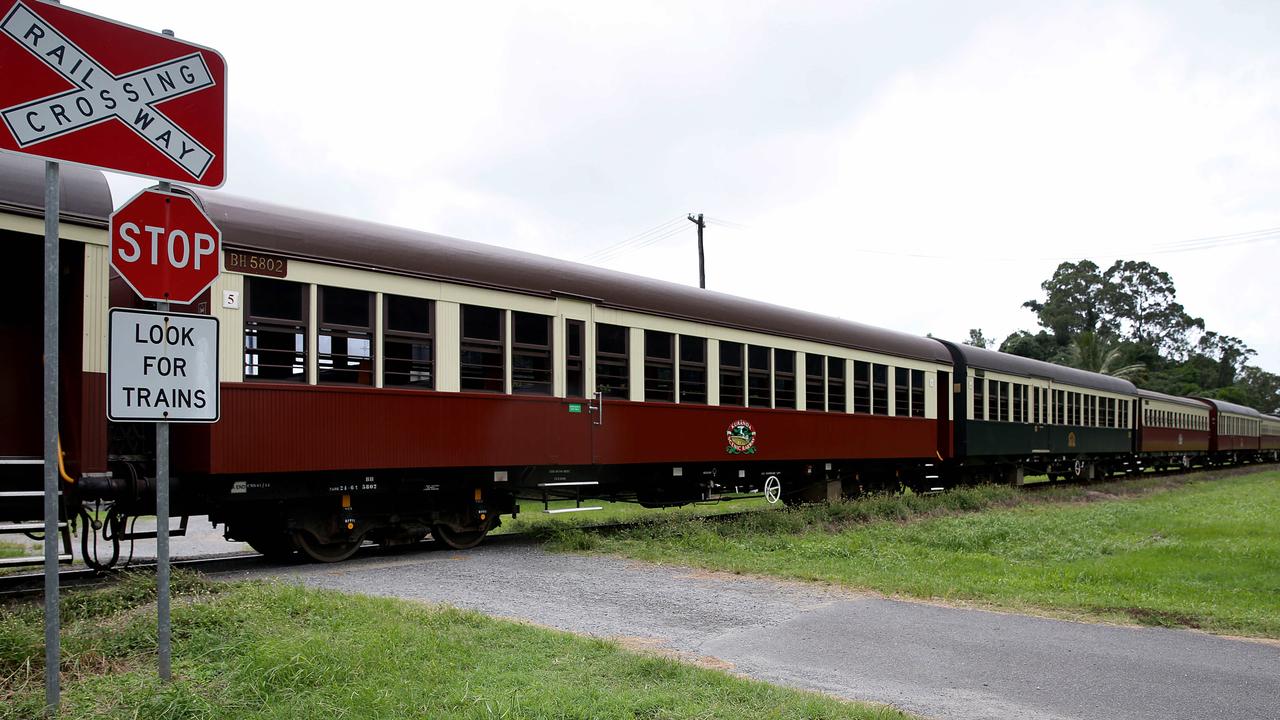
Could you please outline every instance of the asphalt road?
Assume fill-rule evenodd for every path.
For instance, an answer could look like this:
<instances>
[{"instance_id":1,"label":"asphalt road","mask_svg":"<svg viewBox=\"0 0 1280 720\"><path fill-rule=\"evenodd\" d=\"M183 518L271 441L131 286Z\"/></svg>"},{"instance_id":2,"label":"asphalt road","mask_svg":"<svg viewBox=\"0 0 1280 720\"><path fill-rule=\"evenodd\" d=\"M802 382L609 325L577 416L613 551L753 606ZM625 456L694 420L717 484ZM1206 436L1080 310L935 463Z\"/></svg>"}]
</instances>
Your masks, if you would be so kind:
<instances>
[{"instance_id":1,"label":"asphalt road","mask_svg":"<svg viewBox=\"0 0 1280 720\"><path fill-rule=\"evenodd\" d=\"M532 546L506 541L463 552L444 551L362 557L339 565L265 566L238 576L274 576L316 587L442 603L672 652L689 659L764 680L860 700L878 701L933 718L1018 719L1100 718L1110 720L1222 718L1272 720L1280 717L1280 645L1223 638L1196 632L1086 624L893 600L823 587L612 559L546 553Z\"/></svg>"}]
</instances>

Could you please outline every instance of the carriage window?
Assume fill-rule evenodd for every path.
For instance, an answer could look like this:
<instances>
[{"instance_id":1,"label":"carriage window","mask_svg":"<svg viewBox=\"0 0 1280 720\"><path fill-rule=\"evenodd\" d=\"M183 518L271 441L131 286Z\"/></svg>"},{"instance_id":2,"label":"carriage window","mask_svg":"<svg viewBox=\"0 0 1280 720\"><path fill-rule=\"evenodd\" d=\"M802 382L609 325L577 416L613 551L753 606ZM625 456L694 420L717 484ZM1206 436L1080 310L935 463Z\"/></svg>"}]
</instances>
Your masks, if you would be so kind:
<instances>
[{"instance_id":1,"label":"carriage window","mask_svg":"<svg viewBox=\"0 0 1280 720\"><path fill-rule=\"evenodd\" d=\"M854 412L869 414L871 410L871 372L870 363L862 361L854 361Z\"/></svg>"},{"instance_id":2,"label":"carriage window","mask_svg":"<svg viewBox=\"0 0 1280 720\"><path fill-rule=\"evenodd\" d=\"M1007 423L1010 419L1010 401L1011 399L1010 382L999 382L999 420Z\"/></svg>"},{"instance_id":3,"label":"carriage window","mask_svg":"<svg viewBox=\"0 0 1280 720\"><path fill-rule=\"evenodd\" d=\"M975 420L985 420L985 393L986 381L980 377L973 380L973 416Z\"/></svg>"},{"instance_id":4,"label":"carriage window","mask_svg":"<svg viewBox=\"0 0 1280 720\"><path fill-rule=\"evenodd\" d=\"M318 287L319 323L317 342L317 360L320 383L373 385L372 358L372 307L373 293L334 287Z\"/></svg>"},{"instance_id":5,"label":"carriage window","mask_svg":"<svg viewBox=\"0 0 1280 720\"><path fill-rule=\"evenodd\" d=\"M828 357L827 364L828 378L827 382L828 390L828 409L832 412L845 413L846 409L845 362L844 358Z\"/></svg>"},{"instance_id":6,"label":"carriage window","mask_svg":"<svg viewBox=\"0 0 1280 720\"><path fill-rule=\"evenodd\" d=\"M675 402L674 352L674 336L670 333L646 330L644 334L645 342L645 401Z\"/></svg>"},{"instance_id":7,"label":"carriage window","mask_svg":"<svg viewBox=\"0 0 1280 720\"><path fill-rule=\"evenodd\" d=\"M1068 423L1066 411L1066 393L1062 390L1055 390L1055 424L1064 425Z\"/></svg>"},{"instance_id":8,"label":"carriage window","mask_svg":"<svg viewBox=\"0 0 1280 720\"><path fill-rule=\"evenodd\" d=\"M911 417L925 417L925 402L924 371L920 370L911 370Z\"/></svg>"},{"instance_id":9,"label":"carriage window","mask_svg":"<svg viewBox=\"0 0 1280 720\"><path fill-rule=\"evenodd\" d=\"M514 394L552 395L552 346L551 317L534 313L512 312L512 388Z\"/></svg>"},{"instance_id":10,"label":"carriage window","mask_svg":"<svg viewBox=\"0 0 1280 720\"><path fill-rule=\"evenodd\" d=\"M409 386L429 389L434 387L433 305L430 300L392 295L384 295L384 338L383 349L384 361L383 380L384 386Z\"/></svg>"},{"instance_id":11,"label":"carriage window","mask_svg":"<svg viewBox=\"0 0 1280 720\"><path fill-rule=\"evenodd\" d=\"M306 342L308 321L307 302L308 286L301 283L246 276L246 313L244 323L244 343L243 368L245 380L307 382L306 363Z\"/></svg>"},{"instance_id":12,"label":"carriage window","mask_svg":"<svg viewBox=\"0 0 1280 720\"><path fill-rule=\"evenodd\" d=\"M774 350L775 372L774 384L775 402L775 407L780 408L794 409L796 405L796 393L795 352L787 350Z\"/></svg>"},{"instance_id":13,"label":"carriage window","mask_svg":"<svg viewBox=\"0 0 1280 720\"><path fill-rule=\"evenodd\" d=\"M1024 418L1023 412L1024 402L1023 394L1024 386L1016 383L1012 387L1012 418L1013 422L1023 422Z\"/></svg>"},{"instance_id":14,"label":"carriage window","mask_svg":"<svg viewBox=\"0 0 1280 720\"><path fill-rule=\"evenodd\" d=\"M806 409L810 411L824 411L826 407L826 390L824 373L826 360L824 356L806 353L805 358L805 375Z\"/></svg>"},{"instance_id":15,"label":"carriage window","mask_svg":"<svg viewBox=\"0 0 1280 720\"><path fill-rule=\"evenodd\" d=\"M910 399L910 393L909 370L905 368L894 368L894 391L895 399L894 416L908 416L910 409L909 405Z\"/></svg>"},{"instance_id":16,"label":"carriage window","mask_svg":"<svg viewBox=\"0 0 1280 720\"><path fill-rule=\"evenodd\" d=\"M888 415L888 366L881 364L872 364L872 410L875 415Z\"/></svg>"},{"instance_id":17,"label":"carriage window","mask_svg":"<svg viewBox=\"0 0 1280 720\"><path fill-rule=\"evenodd\" d=\"M721 341L719 345L720 353L720 404L727 406L741 406L745 404L744 389L743 344Z\"/></svg>"},{"instance_id":18,"label":"carriage window","mask_svg":"<svg viewBox=\"0 0 1280 720\"><path fill-rule=\"evenodd\" d=\"M598 390L605 397L624 399L629 399L629 387L628 328L605 324L596 324L597 351L596 360L596 381Z\"/></svg>"},{"instance_id":19,"label":"carriage window","mask_svg":"<svg viewBox=\"0 0 1280 720\"><path fill-rule=\"evenodd\" d=\"M566 320L565 324L566 358L566 396L573 398L584 398L585 387L584 378L584 356L585 326L583 321L575 320Z\"/></svg>"},{"instance_id":20,"label":"carriage window","mask_svg":"<svg viewBox=\"0 0 1280 720\"><path fill-rule=\"evenodd\" d=\"M1036 424L1041 424L1041 416L1043 409L1043 405L1041 397L1041 392L1040 387L1032 386L1032 422Z\"/></svg>"},{"instance_id":21,"label":"carriage window","mask_svg":"<svg viewBox=\"0 0 1280 720\"><path fill-rule=\"evenodd\" d=\"M680 387L679 403L707 404L707 371L706 360L707 342L705 338L681 335L679 339Z\"/></svg>"},{"instance_id":22,"label":"carriage window","mask_svg":"<svg viewBox=\"0 0 1280 720\"><path fill-rule=\"evenodd\" d=\"M505 392L504 323L504 311L486 307L463 305L461 309L460 366L460 389L466 391L501 393Z\"/></svg>"},{"instance_id":23,"label":"carriage window","mask_svg":"<svg viewBox=\"0 0 1280 720\"><path fill-rule=\"evenodd\" d=\"M750 345L747 350L748 372L748 406L753 407L767 408L771 406L770 374L771 356L771 349L760 346Z\"/></svg>"}]
</instances>

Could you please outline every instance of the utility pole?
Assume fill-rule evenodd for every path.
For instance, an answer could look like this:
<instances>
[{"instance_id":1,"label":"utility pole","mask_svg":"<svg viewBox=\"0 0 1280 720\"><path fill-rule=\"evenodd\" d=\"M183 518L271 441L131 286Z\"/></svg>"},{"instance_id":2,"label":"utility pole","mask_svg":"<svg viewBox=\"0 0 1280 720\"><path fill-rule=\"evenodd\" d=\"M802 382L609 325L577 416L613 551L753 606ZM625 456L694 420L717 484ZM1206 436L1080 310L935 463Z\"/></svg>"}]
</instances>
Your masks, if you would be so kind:
<instances>
[{"instance_id":1,"label":"utility pole","mask_svg":"<svg viewBox=\"0 0 1280 720\"><path fill-rule=\"evenodd\" d=\"M705 263L703 237L703 233L705 226L704 216L701 212L695 216L691 212L687 218L698 226L698 255L699 277L699 285L701 289L705 289Z\"/></svg>"}]
</instances>

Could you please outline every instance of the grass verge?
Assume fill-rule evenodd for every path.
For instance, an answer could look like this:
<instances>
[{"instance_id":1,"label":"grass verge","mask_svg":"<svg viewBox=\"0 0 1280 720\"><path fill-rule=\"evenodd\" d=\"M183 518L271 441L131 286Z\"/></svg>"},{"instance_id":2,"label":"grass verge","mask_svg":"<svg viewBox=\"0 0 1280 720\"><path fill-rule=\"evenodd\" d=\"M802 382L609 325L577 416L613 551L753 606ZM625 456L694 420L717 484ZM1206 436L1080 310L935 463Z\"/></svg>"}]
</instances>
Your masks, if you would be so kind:
<instances>
[{"instance_id":1,"label":"grass verge","mask_svg":"<svg viewBox=\"0 0 1280 720\"><path fill-rule=\"evenodd\" d=\"M558 528L545 535L553 549L613 553L643 560L681 563L712 569L833 583L891 594L1085 618L1204 629L1224 633L1280 638L1280 471L1247 474L1208 473L1080 486L1059 486L1028 492L1002 486L966 488L936 495L879 496L724 519L656 518L613 532Z\"/></svg>"},{"instance_id":2,"label":"grass verge","mask_svg":"<svg viewBox=\"0 0 1280 720\"><path fill-rule=\"evenodd\" d=\"M699 503L680 507L658 508L645 508L636 503L615 502L595 499L583 499L580 506L597 506L603 509L596 511L550 514L544 513L542 503L525 500L520 501L521 512L515 519L506 518L501 527L492 534L519 532L542 534L568 528L589 528L596 525L640 521L657 517L671 520L777 509L781 506L771 506L760 496L724 502ZM548 502L547 509L563 509L576 507L577 503L569 499Z\"/></svg>"},{"instance_id":3,"label":"grass verge","mask_svg":"<svg viewBox=\"0 0 1280 720\"><path fill-rule=\"evenodd\" d=\"M266 583L215 584L189 573L174 573L174 683L162 686L155 678L155 628L154 581L137 575L104 590L69 592L64 599L63 718L746 718L849 718L889 720L908 717L890 709L848 703L817 694L789 690L660 657L629 652L612 642L492 619L474 612ZM38 602L0 607L0 719L39 718L43 705L42 620Z\"/></svg>"}]
</instances>

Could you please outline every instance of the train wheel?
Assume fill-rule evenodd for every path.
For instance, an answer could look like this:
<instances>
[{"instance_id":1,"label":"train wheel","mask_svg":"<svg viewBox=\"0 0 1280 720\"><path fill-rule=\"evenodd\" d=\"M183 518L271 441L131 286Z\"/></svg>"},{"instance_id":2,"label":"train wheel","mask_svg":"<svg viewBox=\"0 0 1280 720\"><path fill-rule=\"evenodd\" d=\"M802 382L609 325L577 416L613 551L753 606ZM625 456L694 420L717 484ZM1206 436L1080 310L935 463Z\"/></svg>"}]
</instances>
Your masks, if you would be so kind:
<instances>
[{"instance_id":1,"label":"train wheel","mask_svg":"<svg viewBox=\"0 0 1280 720\"><path fill-rule=\"evenodd\" d=\"M352 556L362 543L363 538L357 538L352 540L333 543L322 543L308 531L302 530L295 532L293 536L296 541L298 547L306 557L316 562L330 563L343 561Z\"/></svg>"},{"instance_id":2,"label":"train wheel","mask_svg":"<svg viewBox=\"0 0 1280 720\"><path fill-rule=\"evenodd\" d=\"M245 541L253 550L263 555L266 559L274 561L284 561L292 558L299 547L291 535L284 533L266 534L250 536Z\"/></svg>"},{"instance_id":3,"label":"train wheel","mask_svg":"<svg viewBox=\"0 0 1280 720\"><path fill-rule=\"evenodd\" d=\"M472 548L478 545L484 538L492 526L490 522L485 522L479 528L463 530L458 530L446 524L436 524L432 526L432 536L438 542L450 548L459 550Z\"/></svg>"},{"instance_id":4,"label":"train wheel","mask_svg":"<svg viewBox=\"0 0 1280 720\"><path fill-rule=\"evenodd\" d=\"M771 475L766 478L764 485L764 497L769 504L775 504L779 502L782 496L781 482L777 475Z\"/></svg>"}]
</instances>

